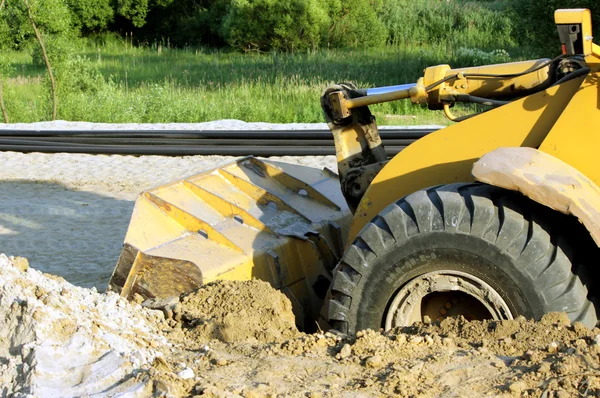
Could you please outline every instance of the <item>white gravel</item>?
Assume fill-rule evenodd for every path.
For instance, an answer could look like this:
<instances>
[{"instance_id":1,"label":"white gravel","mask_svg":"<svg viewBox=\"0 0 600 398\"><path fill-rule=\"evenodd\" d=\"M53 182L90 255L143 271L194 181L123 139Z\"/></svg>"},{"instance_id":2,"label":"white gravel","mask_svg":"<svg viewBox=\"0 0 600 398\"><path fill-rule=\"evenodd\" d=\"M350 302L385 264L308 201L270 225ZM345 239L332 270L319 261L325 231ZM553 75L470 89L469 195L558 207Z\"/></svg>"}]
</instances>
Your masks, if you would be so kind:
<instances>
[{"instance_id":1,"label":"white gravel","mask_svg":"<svg viewBox=\"0 0 600 398\"><path fill-rule=\"evenodd\" d=\"M75 285L96 288L101 291L105 289L121 249L135 199L140 192L154 186L201 172L233 161L236 157L220 156L186 156L182 157L67 154L55 154L0 152L0 252L26 257L34 268L63 277ZM59 121L24 124L2 125L0 129L42 130L47 129L74 130L140 129L153 130L167 129L186 130L194 129L233 130L309 129L327 128L326 124L284 124L248 123L237 120L224 120L194 124L109 124ZM337 170L335 156L297 157L272 157L287 162Z\"/></svg>"}]
</instances>

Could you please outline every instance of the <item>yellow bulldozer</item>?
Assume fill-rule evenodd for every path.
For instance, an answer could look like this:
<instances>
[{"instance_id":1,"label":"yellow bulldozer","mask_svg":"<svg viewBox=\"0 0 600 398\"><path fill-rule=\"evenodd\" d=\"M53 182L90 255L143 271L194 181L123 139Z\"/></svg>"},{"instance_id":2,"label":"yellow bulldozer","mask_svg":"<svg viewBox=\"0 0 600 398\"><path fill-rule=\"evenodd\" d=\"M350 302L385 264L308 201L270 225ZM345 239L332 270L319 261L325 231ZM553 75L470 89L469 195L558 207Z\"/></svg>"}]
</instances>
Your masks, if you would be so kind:
<instances>
[{"instance_id":1,"label":"yellow bulldozer","mask_svg":"<svg viewBox=\"0 0 600 398\"><path fill-rule=\"evenodd\" d=\"M143 192L137 199L122 253L108 287L125 297L166 298L179 295L215 280L264 279L289 297L300 326L310 331L318 322L348 335L362 329L388 329L417 322L461 315L468 319L511 319L521 316L538 319L546 312L565 311L571 320L593 327L598 321L600 305L596 302L600 236L600 47L592 42L591 15L588 9L567 9L554 13L563 53L553 58L458 69L443 64L427 68L416 84L367 89L341 84L326 88L320 102L334 138L339 173L252 157ZM423 137L389 160L368 105L404 99L441 111L455 124ZM469 102L475 114L456 117L453 105Z\"/></svg>"}]
</instances>

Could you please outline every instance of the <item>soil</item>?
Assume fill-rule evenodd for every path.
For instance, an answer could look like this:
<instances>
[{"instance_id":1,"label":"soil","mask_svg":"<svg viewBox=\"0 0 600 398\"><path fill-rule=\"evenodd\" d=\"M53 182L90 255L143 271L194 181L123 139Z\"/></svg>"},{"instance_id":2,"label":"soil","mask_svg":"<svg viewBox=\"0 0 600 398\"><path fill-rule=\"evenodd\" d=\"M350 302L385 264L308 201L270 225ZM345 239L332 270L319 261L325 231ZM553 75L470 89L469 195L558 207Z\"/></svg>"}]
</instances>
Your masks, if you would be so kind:
<instances>
[{"instance_id":1,"label":"soil","mask_svg":"<svg viewBox=\"0 0 600 398\"><path fill-rule=\"evenodd\" d=\"M237 395L255 397L278 396L398 396L402 397L425 396L575 396L579 394L593 396L600 394L600 329L590 330L580 324L571 325L565 313L550 313L537 323L523 318L507 321L468 321L463 318L449 318L443 321L396 329L386 332L369 330L358 332L356 336L344 337L330 333L307 334L295 333L296 337L288 338L293 317L288 303L274 312L272 302L285 302L287 298L261 281L217 283L200 289L192 295L182 298L182 319L164 331L168 339L176 344L170 360L173 364L184 363L199 377L190 386L189 394L201 394L209 396L226 396ZM227 314L236 314L238 330L246 330L246 340L216 338L195 331L194 318L202 322L210 312L216 315L216 329L225 325ZM233 290L246 293L227 296L227 305L232 311L210 309L209 299L218 305L224 292ZM247 297L263 299L268 289L271 300L252 302ZM256 314L268 314L258 328ZM268 331L256 332L262 327L268 327ZM260 289L261 293L253 296L251 292ZM286 322L274 320L276 314ZM155 374L157 381L165 374ZM250 308L256 309L256 313L246 312Z\"/></svg>"},{"instance_id":2,"label":"soil","mask_svg":"<svg viewBox=\"0 0 600 398\"><path fill-rule=\"evenodd\" d=\"M300 334L295 325L295 318L293 314L290 301L282 294L274 290L267 282L254 280L237 282L223 281L207 285L196 291L183 296L171 311L175 327L169 336L172 341L191 345L187 347L198 349L204 341L215 339L228 343L266 343L280 341L296 337Z\"/></svg>"},{"instance_id":3,"label":"soil","mask_svg":"<svg viewBox=\"0 0 600 398\"><path fill-rule=\"evenodd\" d=\"M130 393L134 396L294 397L383 396L415 397L426 396L541 396L545 397L596 396L600 395L600 329L591 330L578 323L571 325L565 314L551 313L537 323L523 318L507 321L467 321L462 317L386 331L359 331L356 336L342 336L328 332L304 335L295 328L291 305L285 296L262 281L223 281L209 284L191 293L167 301L126 302L112 293L102 294L72 285L61 278L45 274L28 267L26 260L0 256L0 395L69 396Z\"/></svg>"}]
</instances>

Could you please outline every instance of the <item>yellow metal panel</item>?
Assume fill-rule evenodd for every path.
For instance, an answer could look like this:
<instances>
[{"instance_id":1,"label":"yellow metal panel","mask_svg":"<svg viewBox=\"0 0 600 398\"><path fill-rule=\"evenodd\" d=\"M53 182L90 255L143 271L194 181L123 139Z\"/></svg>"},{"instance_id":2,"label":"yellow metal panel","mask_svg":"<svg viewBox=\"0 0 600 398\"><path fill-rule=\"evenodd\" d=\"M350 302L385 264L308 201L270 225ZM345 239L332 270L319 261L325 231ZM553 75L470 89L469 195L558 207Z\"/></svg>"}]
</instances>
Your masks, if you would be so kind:
<instances>
[{"instance_id":1,"label":"yellow metal panel","mask_svg":"<svg viewBox=\"0 0 600 398\"><path fill-rule=\"evenodd\" d=\"M414 143L394 157L378 174L366 192L356 211L349 234L348 242L352 242L362 228L382 210L390 204L420 189L441 184L457 182L472 181L471 168L474 162L484 154L501 146L524 146L535 147L539 146L583 80L575 79L558 86L556 86L430 134Z\"/></svg>"},{"instance_id":2,"label":"yellow metal panel","mask_svg":"<svg viewBox=\"0 0 600 398\"><path fill-rule=\"evenodd\" d=\"M583 39L584 39L583 46L584 55L588 56L593 53L591 12L587 9L561 9L555 11L555 22L557 25L572 24L581 24L581 31Z\"/></svg>"},{"instance_id":3,"label":"yellow metal panel","mask_svg":"<svg viewBox=\"0 0 600 398\"><path fill-rule=\"evenodd\" d=\"M140 195L137 200L133 211L130 223L135 225L144 224L144 228L129 228L126 235L125 240L140 250L145 250L156 246L167 240L175 239L189 232L173 219L163 212L149 200L146 196Z\"/></svg>"},{"instance_id":4,"label":"yellow metal panel","mask_svg":"<svg viewBox=\"0 0 600 398\"><path fill-rule=\"evenodd\" d=\"M251 158L244 158L222 168L182 179L147 191L138 198L129 227L124 248L110 283L110 288L129 298L138 293L145 297L166 297L179 294L217 279L244 280L255 278L267 281L277 288L284 289L292 286L307 314L316 314L320 307L320 301L315 294L313 287L319 278L327 278L337 259L333 253L341 252L343 239L339 232L347 229L351 215L342 196L337 175L329 171Z\"/></svg>"},{"instance_id":5,"label":"yellow metal panel","mask_svg":"<svg viewBox=\"0 0 600 398\"><path fill-rule=\"evenodd\" d=\"M600 169L599 165L600 135L600 96L598 82L600 73L596 72L589 74L581 88L574 96L542 144L539 149L557 158L574 167L589 178L596 184L600 186Z\"/></svg>"}]
</instances>

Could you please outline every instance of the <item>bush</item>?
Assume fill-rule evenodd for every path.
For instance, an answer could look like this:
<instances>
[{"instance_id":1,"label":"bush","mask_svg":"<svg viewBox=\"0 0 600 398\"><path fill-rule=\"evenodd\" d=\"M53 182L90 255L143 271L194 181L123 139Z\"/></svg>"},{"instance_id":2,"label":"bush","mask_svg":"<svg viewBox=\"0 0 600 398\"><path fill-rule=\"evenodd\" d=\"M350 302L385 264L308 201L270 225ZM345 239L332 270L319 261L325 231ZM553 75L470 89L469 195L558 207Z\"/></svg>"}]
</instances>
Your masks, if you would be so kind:
<instances>
[{"instance_id":1,"label":"bush","mask_svg":"<svg viewBox=\"0 0 600 398\"><path fill-rule=\"evenodd\" d=\"M105 81L96 63L92 62L89 58L80 56L71 56L62 63L55 66L55 77L57 82L59 95L63 95L73 93L97 93L103 89Z\"/></svg>"},{"instance_id":2,"label":"bush","mask_svg":"<svg viewBox=\"0 0 600 398\"><path fill-rule=\"evenodd\" d=\"M290 51L318 48L327 29L330 21L326 11L318 0L232 0L229 10L223 21L221 31L223 36L232 47L248 50L256 50L260 51L279 50Z\"/></svg>"},{"instance_id":3,"label":"bush","mask_svg":"<svg viewBox=\"0 0 600 398\"><path fill-rule=\"evenodd\" d=\"M155 4L147 16L147 22L143 29L139 30L137 37L141 37L149 43L156 42L168 38L173 45L182 47L191 45L196 46L206 45L220 47L226 44L221 34L222 22L230 7L231 0L180 0L174 1L164 0L162 4Z\"/></svg>"},{"instance_id":4,"label":"bush","mask_svg":"<svg viewBox=\"0 0 600 398\"><path fill-rule=\"evenodd\" d=\"M447 44L453 47L465 47L485 49L506 48L515 44L512 34L513 30L513 24L509 13L501 9L492 8L492 3L481 1L477 2L461 0L398 0L391 2L387 2L380 10L380 16L387 28L389 39L392 43L400 45L407 44L411 45L420 44Z\"/></svg>"},{"instance_id":5,"label":"bush","mask_svg":"<svg viewBox=\"0 0 600 398\"><path fill-rule=\"evenodd\" d=\"M132 23L137 28L141 27L145 24L147 15L149 10L149 5L148 0L116 0L117 5L116 10L117 14L124 17Z\"/></svg>"},{"instance_id":6,"label":"bush","mask_svg":"<svg viewBox=\"0 0 600 398\"><path fill-rule=\"evenodd\" d=\"M65 63L74 53L73 43L74 37L66 35L56 35L52 36L46 34L43 38L44 46L51 65L54 69L59 64ZM32 59L32 63L37 66L41 66L45 67L45 62L41 48L37 41L32 44L31 51Z\"/></svg>"},{"instance_id":7,"label":"bush","mask_svg":"<svg viewBox=\"0 0 600 398\"><path fill-rule=\"evenodd\" d=\"M534 47L538 49L539 55L550 56L559 54L561 50L559 40L558 34L554 20L554 10L562 8L587 8L591 10L592 14L593 31L598 35L600 32L600 3L596 0L511 0L509 9L511 9L516 23L516 35L519 41L522 45Z\"/></svg>"},{"instance_id":8,"label":"bush","mask_svg":"<svg viewBox=\"0 0 600 398\"><path fill-rule=\"evenodd\" d=\"M28 13L23 0L6 0L5 7L0 13L0 48L9 48L22 49L28 47L35 40L34 33L28 18ZM35 23L44 36L65 35L69 34L73 32L71 24L71 15L66 3L62 0L29 0L30 5Z\"/></svg>"},{"instance_id":9,"label":"bush","mask_svg":"<svg viewBox=\"0 0 600 398\"><path fill-rule=\"evenodd\" d=\"M331 26L328 33L328 44L332 47L374 47L385 44L387 37L386 27L378 17L376 12L380 5L378 2L373 2L370 0L331 0L328 5L331 22Z\"/></svg>"},{"instance_id":10,"label":"bush","mask_svg":"<svg viewBox=\"0 0 600 398\"><path fill-rule=\"evenodd\" d=\"M488 52L483 50L460 47L454 52L454 58L457 62L457 66L463 67L474 66L488 65L511 62L511 58L507 51L502 49L493 50Z\"/></svg>"},{"instance_id":11,"label":"bush","mask_svg":"<svg viewBox=\"0 0 600 398\"><path fill-rule=\"evenodd\" d=\"M66 0L68 6L71 12L71 17L74 30L85 32L85 33L103 31L114 21L114 10L111 4L111 0Z\"/></svg>"}]
</instances>

